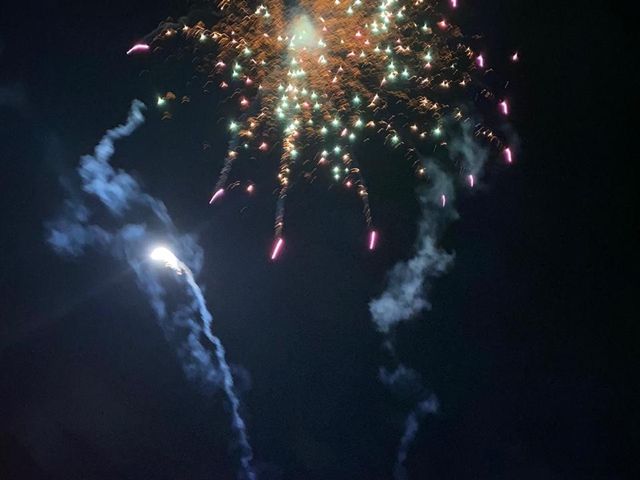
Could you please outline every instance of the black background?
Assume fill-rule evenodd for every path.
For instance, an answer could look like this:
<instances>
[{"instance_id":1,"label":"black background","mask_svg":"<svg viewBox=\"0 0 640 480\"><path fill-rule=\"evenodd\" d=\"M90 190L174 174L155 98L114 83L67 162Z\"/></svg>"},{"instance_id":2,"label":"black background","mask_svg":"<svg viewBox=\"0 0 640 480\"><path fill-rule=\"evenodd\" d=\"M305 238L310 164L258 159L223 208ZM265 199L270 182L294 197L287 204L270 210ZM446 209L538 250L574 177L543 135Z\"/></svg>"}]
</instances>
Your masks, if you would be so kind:
<instances>
[{"instance_id":1,"label":"black background","mask_svg":"<svg viewBox=\"0 0 640 480\"><path fill-rule=\"evenodd\" d=\"M523 61L505 73L513 83L512 119L523 145L513 168L490 167L484 189L460 200L461 219L447 232L446 247L456 252L456 266L433 288L433 310L400 329L398 339L402 360L419 371L441 402L441 413L426 419L407 460L410 478L459 479L634 479L632 462L638 439L636 368L638 333L635 299L637 280L633 247L638 235L631 172L637 157L629 147L636 124L626 111L637 98L634 70L636 48L624 20L631 11L616 2L468 1L458 17L466 31L483 32L490 58L503 58L517 48ZM0 86L11 92L0 105L0 201L2 216L0 243L0 478L80 478L225 479L235 477L228 445L228 421L220 395L204 396L187 381L126 266L95 252L73 261L56 257L44 243L44 224L62 205L60 175L71 172L81 155L90 151L105 130L123 120L132 97L151 104L156 95L139 76L141 65L122 53L166 16L182 14L187 7L176 1L49 1L4 4L0 16ZM164 200L181 230L198 233L206 254L201 281L231 363L243 366L244 405L262 479L388 479L407 408L378 383L377 367L384 358L366 303L384 288L385 273L397 260L410 256L418 211L410 173L384 166L372 167L369 189L383 240L376 256L366 255L358 203L319 185L293 192L288 205L287 249L280 263L268 263L274 197L264 188L251 203L239 194L214 211L204 206L226 147L215 99L208 98L169 122L161 122L152 107L140 132L119 144L114 162L132 172L151 193Z\"/></svg>"}]
</instances>

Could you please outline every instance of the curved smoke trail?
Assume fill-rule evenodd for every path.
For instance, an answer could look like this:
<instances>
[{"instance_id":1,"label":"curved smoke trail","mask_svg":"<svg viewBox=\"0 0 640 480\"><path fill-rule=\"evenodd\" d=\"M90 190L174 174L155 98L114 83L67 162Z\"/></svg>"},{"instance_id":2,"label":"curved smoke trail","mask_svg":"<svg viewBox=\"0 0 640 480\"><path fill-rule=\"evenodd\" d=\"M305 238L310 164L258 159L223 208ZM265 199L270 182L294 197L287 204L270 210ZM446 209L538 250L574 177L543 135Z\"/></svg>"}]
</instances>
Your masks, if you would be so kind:
<instances>
[{"instance_id":1,"label":"curved smoke trail","mask_svg":"<svg viewBox=\"0 0 640 480\"><path fill-rule=\"evenodd\" d=\"M246 425L240 413L240 403L239 399L235 393L235 387L230 368L225 359L225 350L219 338L211 333L212 316L208 310L201 290L195 281L191 271L187 268L186 273L187 282L197 303L198 307L204 326L203 330L206 336L215 347L215 353L221 370L223 386L231 406L231 414L233 427L237 435L238 444L241 450L240 460L242 469L247 480L252 480L256 478L251 465L253 455L246 431Z\"/></svg>"},{"instance_id":2,"label":"curved smoke trail","mask_svg":"<svg viewBox=\"0 0 640 480\"><path fill-rule=\"evenodd\" d=\"M454 205L458 176L456 172L448 172L440 166L437 158L425 158L422 165L431 183L420 191L419 198L422 213L419 222L414 255L408 260L400 262L393 267L388 275L387 287L381 295L370 302L369 307L373 322L378 330L385 335L384 346L396 366L393 372L381 367L379 378L383 384L393 390L409 389L417 404L407 416L397 453L394 474L395 480L406 480L407 474L404 464L410 448L419 428L420 421L429 413L436 413L438 409L438 399L424 387L418 373L406 367L398 360L393 337L394 330L400 323L411 320L420 313L432 307L428 294L434 280L447 272L454 260L454 254L446 251L439 246L443 231L459 216ZM475 183L482 172L489 153L476 141L471 125L463 124L461 135L448 145L448 154L453 160L461 163L464 170L471 175L471 184Z\"/></svg>"},{"instance_id":3,"label":"curved smoke trail","mask_svg":"<svg viewBox=\"0 0 640 480\"><path fill-rule=\"evenodd\" d=\"M136 99L132 104L126 123L107 131L92 154L83 156L78 169L83 191L69 194L61 214L47 224L47 240L57 253L72 256L80 256L90 245L105 249L115 256L126 261L135 273L138 286L145 292L167 339L176 350L186 376L210 390L222 386L231 407L232 426L240 459L239 479L248 480L256 479L251 463L253 455L246 431L246 425L240 413L240 403L222 343L211 331L212 316L208 310L201 290L194 278L192 271L200 271L203 254L193 236L178 234L164 203L143 191L138 182L124 171L114 169L109 162L115 151L114 141L131 135L144 121L144 104ZM167 295L147 259L149 244L159 234L184 260L186 279L193 302L171 309L166 299ZM100 203L120 226L110 229L93 222L95 213L87 200L91 197L97 198ZM132 213L134 207L140 207L152 214L146 218L155 225L150 226L145 223L126 223L123 219L127 213ZM212 360L208 346L203 340L203 336L212 344L216 356L217 366Z\"/></svg>"}]
</instances>

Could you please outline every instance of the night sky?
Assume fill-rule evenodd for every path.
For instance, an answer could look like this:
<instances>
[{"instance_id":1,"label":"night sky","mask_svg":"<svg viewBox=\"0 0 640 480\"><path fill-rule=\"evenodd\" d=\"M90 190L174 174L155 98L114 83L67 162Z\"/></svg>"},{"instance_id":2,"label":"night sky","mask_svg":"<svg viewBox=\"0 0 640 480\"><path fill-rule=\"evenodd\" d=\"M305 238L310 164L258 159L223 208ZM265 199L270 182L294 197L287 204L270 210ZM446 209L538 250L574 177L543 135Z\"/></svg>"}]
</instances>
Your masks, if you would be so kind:
<instances>
[{"instance_id":1,"label":"night sky","mask_svg":"<svg viewBox=\"0 0 640 480\"><path fill-rule=\"evenodd\" d=\"M511 168L489 165L482 190L459 199L460 219L445 233L444 246L457 254L450 273L436 281L430 296L434 308L399 328L396 341L402 362L418 371L442 404L439 414L426 416L406 463L410 479L634 479L633 459L639 443L638 387L637 270L631 245L639 239L629 171L638 155L626 147L637 125L624 114L636 97L634 43L623 19L631 13L618 2L467 0L460 21L466 33L481 32L493 58L504 58L515 48L521 53L520 67L504 72L513 84L512 122L522 141L517 161ZM229 446L228 414L221 393L206 394L187 381L128 265L94 249L78 259L59 258L46 243L44 223L58 212L65 197L59 177L72 175L80 156L91 151L105 130L122 122L134 97L152 106L158 93L125 51L169 15L181 16L189 7L179 0L89 1L27 0L3 6L0 15L0 198L0 479L233 479L236 468ZM270 480L390 479L403 422L412 405L383 387L377 368L387 360L369 314L368 302L384 290L387 271L399 260L411 257L419 211L412 172L377 163L369 176L372 207L383 238L374 256L362 249L366 238L358 202L319 183L293 191L288 202L286 252L277 264L267 260L272 239L273 195L263 190L253 201L239 195L212 210L206 203L227 146L216 95L198 98L171 121L161 121L154 107L138 132L118 144L114 164L132 173L150 193L164 201L181 232L197 234L206 258L199 280L237 378L260 478Z\"/></svg>"}]
</instances>

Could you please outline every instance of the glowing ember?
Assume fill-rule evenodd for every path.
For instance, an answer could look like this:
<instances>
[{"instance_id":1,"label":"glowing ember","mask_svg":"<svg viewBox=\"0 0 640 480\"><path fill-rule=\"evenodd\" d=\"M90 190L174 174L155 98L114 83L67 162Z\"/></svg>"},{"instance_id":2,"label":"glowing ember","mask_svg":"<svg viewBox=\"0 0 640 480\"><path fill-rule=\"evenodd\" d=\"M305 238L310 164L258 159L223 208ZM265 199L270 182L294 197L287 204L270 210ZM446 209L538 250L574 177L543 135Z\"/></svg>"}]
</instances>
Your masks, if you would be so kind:
<instances>
[{"instance_id":1,"label":"glowing ember","mask_svg":"<svg viewBox=\"0 0 640 480\"><path fill-rule=\"evenodd\" d=\"M213 203L224 194L224 189L220 188L214 193L209 202L209 204L211 204Z\"/></svg>"},{"instance_id":2,"label":"glowing ember","mask_svg":"<svg viewBox=\"0 0 640 480\"><path fill-rule=\"evenodd\" d=\"M276 242L272 251L271 258L271 260L275 260L278 256L280 253L284 243L283 237L279 237Z\"/></svg>"},{"instance_id":3,"label":"glowing ember","mask_svg":"<svg viewBox=\"0 0 640 480\"><path fill-rule=\"evenodd\" d=\"M369 236L369 250L371 251L375 249L377 241L377 233L375 230L371 230Z\"/></svg>"},{"instance_id":4,"label":"glowing ember","mask_svg":"<svg viewBox=\"0 0 640 480\"><path fill-rule=\"evenodd\" d=\"M130 55L134 53L145 52L149 51L150 47L149 45L145 44L137 44L132 47L125 54Z\"/></svg>"}]
</instances>

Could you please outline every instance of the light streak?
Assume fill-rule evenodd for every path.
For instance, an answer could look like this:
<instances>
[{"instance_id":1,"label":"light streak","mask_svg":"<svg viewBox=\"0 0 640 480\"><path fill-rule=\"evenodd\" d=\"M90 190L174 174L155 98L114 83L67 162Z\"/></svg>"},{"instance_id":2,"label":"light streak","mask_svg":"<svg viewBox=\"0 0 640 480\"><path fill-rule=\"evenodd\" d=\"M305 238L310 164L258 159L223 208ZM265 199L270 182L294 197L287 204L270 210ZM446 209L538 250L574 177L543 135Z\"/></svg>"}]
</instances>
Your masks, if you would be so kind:
<instances>
[{"instance_id":1,"label":"light streak","mask_svg":"<svg viewBox=\"0 0 640 480\"><path fill-rule=\"evenodd\" d=\"M375 249L377 241L377 233L375 230L371 230L369 236L368 248L371 251Z\"/></svg>"},{"instance_id":2,"label":"light streak","mask_svg":"<svg viewBox=\"0 0 640 480\"><path fill-rule=\"evenodd\" d=\"M225 189L221 188L214 193L210 199L209 204L213 204L217 199L224 195L224 190Z\"/></svg>"},{"instance_id":3,"label":"light streak","mask_svg":"<svg viewBox=\"0 0 640 480\"><path fill-rule=\"evenodd\" d=\"M272 251L271 258L272 261L276 260L280 253L284 244L284 241L282 237L278 237L276 241Z\"/></svg>"},{"instance_id":4,"label":"light streak","mask_svg":"<svg viewBox=\"0 0 640 480\"><path fill-rule=\"evenodd\" d=\"M132 55L130 54L141 52L145 52L149 51L150 47L148 44L144 44L140 43L135 45L129 49L126 53L128 55Z\"/></svg>"}]
</instances>

